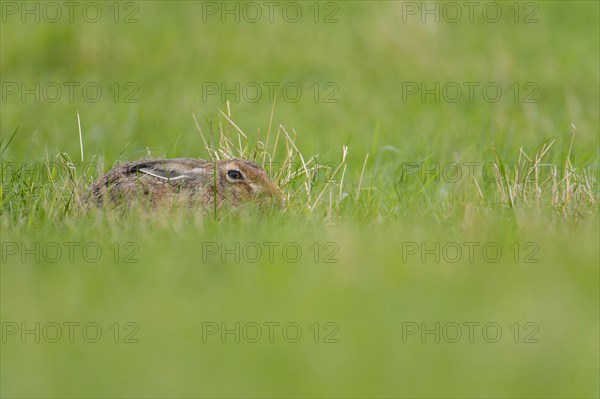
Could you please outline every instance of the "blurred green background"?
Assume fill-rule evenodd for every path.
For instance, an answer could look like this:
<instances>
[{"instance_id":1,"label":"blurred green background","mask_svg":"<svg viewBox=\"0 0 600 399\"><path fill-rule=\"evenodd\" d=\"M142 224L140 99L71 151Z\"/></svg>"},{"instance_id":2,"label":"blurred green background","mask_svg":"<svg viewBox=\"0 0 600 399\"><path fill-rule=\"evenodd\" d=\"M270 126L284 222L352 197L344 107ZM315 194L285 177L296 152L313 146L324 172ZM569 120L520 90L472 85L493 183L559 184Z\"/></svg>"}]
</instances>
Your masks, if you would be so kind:
<instances>
[{"instance_id":1,"label":"blurred green background","mask_svg":"<svg viewBox=\"0 0 600 399\"><path fill-rule=\"evenodd\" d=\"M403 162L490 162L493 147L509 162L515 162L521 147L530 155L544 140L557 138L545 161L563 165L575 130L571 159L578 170L588 170L598 178L600 5L595 1L476 2L472 22L462 1L458 21L445 2L274 2L273 23L264 2L84 2L77 2L71 23L67 8L59 2L61 19L43 2L2 2L0 61L2 92L0 130L4 143L18 129L2 160L21 163L52 159L61 151L80 161L76 112L80 112L86 162L96 158L105 164L147 156L206 157L192 112L206 131L210 121L217 132L219 110L227 112L227 99L235 122L248 134L266 135L272 107L264 82L299 85L303 94L294 102L277 88L273 124L298 133L297 144L306 156L319 154L322 161L340 161L342 145L349 147L345 187L353 203L331 218L326 203L307 214L261 215L212 221L192 212L116 217L99 212L54 221L42 213L20 220L8 203L2 207L1 331L0 396L5 397L599 397L598 209L577 219L558 217L546 203L535 209L506 209L481 202L475 189L439 182L399 181ZM276 332L273 343L264 334L257 344L218 334L203 338L203 322L232 327L237 323L299 323L303 337L293 344ZM273 262L264 255L256 262L206 254L207 245L243 246L252 243L296 243L303 250L298 262L290 262L278 250ZM407 84L437 84L478 82L471 102L466 91L458 102L406 94ZM408 244L426 247L478 242L472 262L464 251L457 262L406 252ZM458 322L463 336L457 343L430 335L402 335L409 322L432 328ZM69 343L63 322L98 323L104 334L96 344L77 336ZM63 337L55 343L20 333L34 325L62 324ZM477 328L470 343L467 323L497 323L503 330L498 342L490 343ZM479 89L490 81L503 89L497 102L486 101ZM80 246L92 242L103 251L97 263L84 259ZM503 250L498 262L490 262L479 248L492 242ZM126 322L136 323L138 343L123 343ZM90 84L103 90L96 102L80 89ZM65 253L67 243L79 243L72 263ZM332 322L337 342L323 343ZM324 263L324 255L333 247L337 263ZM58 261L53 260L52 243L64 249ZM257 100L251 90L256 84L265 90ZM496 6L503 12L496 23L490 21ZM532 322L536 342L525 342ZM135 250L134 263L125 263L128 250ZM369 156L362 183L358 184L367 152ZM73 100L67 95L67 85L75 85ZM259 7L263 15L254 23L254 8ZM438 7L439 17L422 11ZM64 89L54 103L56 84ZM115 344L113 323L120 323ZM487 195L496 185L481 187Z\"/></svg>"}]
</instances>

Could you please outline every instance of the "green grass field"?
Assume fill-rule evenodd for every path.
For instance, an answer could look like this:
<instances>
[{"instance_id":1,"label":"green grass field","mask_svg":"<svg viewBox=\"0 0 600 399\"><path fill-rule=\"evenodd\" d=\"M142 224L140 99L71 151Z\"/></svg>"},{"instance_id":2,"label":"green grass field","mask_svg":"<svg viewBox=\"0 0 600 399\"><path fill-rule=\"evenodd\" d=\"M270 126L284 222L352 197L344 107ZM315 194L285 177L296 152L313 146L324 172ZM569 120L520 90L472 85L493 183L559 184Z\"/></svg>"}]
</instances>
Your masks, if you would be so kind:
<instances>
[{"instance_id":1,"label":"green grass field","mask_svg":"<svg viewBox=\"0 0 600 399\"><path fill-rule=\"evenodd\" d=\"M599 397L599 223L598 204L600 77L599 3L592 1L474 2L471 15L465 2L194 2L76 2L72 9L62 3L2 1L0 38L1 108L1 343L0 396L4 398L288 397L589 398ZM260 211L250 208L215 213L198 209L123 210L86 208L83 195L96 177L118 162L148 157L209 157L217 155L250 157L263 164L289 197L283 210Z\"/></svg>"}]
</instances>

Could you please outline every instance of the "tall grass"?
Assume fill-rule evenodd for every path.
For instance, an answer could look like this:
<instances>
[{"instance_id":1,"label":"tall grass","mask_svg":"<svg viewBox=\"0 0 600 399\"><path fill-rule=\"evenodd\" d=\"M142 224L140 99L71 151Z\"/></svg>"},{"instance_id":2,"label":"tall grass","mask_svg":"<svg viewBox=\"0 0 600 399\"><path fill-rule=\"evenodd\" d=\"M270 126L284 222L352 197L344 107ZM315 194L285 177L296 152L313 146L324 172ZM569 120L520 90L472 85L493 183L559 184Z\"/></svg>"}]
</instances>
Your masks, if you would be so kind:
<instances>
[{"instance_id":1,"label":"tall grass","mask_svg":"<svg viewBox=\"0 0 600 399\"><path fill-rule=\"evenodd\" d=\"M482 162L493 162L495 176L491 181L481 176L469 176L449 184L439 175L417 178L414 187L404 181L398 182L397 172L370 168L368 153L363 163L349 176L347 161L348 146L343 146L337 162L320 162L318 154L306 154L299 148L297 132L282 125L273 126L273 105L266 134L245 132L236 123L228 102L226 111L218 111L216 122L207 120L204 130L196 117L192 116L209 160L240 158L253 160L263 166L272 180L282 188L287 199L283 213L302 214L329 224L334 216L354 216L361 219L367 215L376 216L371 220L395 218L415 210L414 205L420 207L419 215L440 221L440 217L453 219L459 216L465 203L471 206L486 208L524 209L541 214L555 215L574 221L593 218L597 209L598 197L597 176L591 166L575 165L572 160L573 134L562 163L545 162L556 145L556 138L549 139L540 145L533 155L528 155L522 147L518 149L516 160L508 162L510 155L492 149L493 158ZM107 164L96 154L85 157L91 162L78 162L65 152L59 152L39 161L19 162L2 159L1 217L7 223L23 223L30 225L48 222L59 223L66 218L76 218L87 212L86 195L88 188L98 176L119 161L113 160ZM3 154L19 132L15 131L2 147ZM82 160L85 134L81 135ZM406 191L412 191L413 198L406 198ZM163 156L148 151L149 157Z\"/></svg>"}]
</instances>

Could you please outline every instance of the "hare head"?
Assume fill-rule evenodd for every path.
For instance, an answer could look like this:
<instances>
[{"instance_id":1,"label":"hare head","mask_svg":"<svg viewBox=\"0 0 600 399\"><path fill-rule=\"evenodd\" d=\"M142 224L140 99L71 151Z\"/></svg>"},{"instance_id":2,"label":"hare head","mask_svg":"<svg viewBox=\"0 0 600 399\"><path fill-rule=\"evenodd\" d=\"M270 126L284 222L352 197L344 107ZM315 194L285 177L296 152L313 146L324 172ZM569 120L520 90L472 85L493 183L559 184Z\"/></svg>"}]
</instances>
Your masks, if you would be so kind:
<instances>
[{"instance_id":1,"label":"hare head","mask_svg":"<svg viewBox=\"0 0 600 399\"><path fill-rule=\"evenodd\" d=\"M256 199L274 199L282 203L284 199L284 195L277 185L271 182L264 169L254 162L246 160L233 159L217 161L215 171L209 171L214 180L215 172L217 173L217 184L223 189L223 194L235 203L241 202L245 200Z\"/></svg>"},{"instance_id":2,"label":"hare head","mask_svg":"<svg viewBox=\"0 0 600 399\"><path fill-rule=\"evenodd\" d=\"M225 204L238 205L244 202L256 200L262 203L273 199L279 206L284 204L284 193L268 177L264 169L254 162L240 159L220 160L212 162L197 159L179 158L177 159L166 159L144 160L123 164L114 168L96 182L92 187L91 194L98 202L102 202L104 198L124 200L132 202L135 196L143 195L151 199L153 203L174 199L201 203L221 206Z\"/></svg>"}]
</instances>

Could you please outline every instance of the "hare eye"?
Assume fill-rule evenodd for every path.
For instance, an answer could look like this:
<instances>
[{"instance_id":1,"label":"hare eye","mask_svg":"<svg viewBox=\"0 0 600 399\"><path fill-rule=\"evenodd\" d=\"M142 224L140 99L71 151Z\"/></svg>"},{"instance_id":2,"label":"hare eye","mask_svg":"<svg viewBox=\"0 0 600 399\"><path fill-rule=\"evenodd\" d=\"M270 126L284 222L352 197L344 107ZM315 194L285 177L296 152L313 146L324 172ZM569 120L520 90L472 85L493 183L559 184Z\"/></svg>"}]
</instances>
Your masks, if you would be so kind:
<instances>
[{"instance_id":1,"label":"hare eye","mask_svg":"<svg viewBox=\"0 0 600 399\"><path fill-rule=\"evenodd\" d=\"M234 180L243 180L243 176L242 175L239 171L235 170L231 170L227 172L229 178L230 178Z\"/></svg>"}]
</instances>

